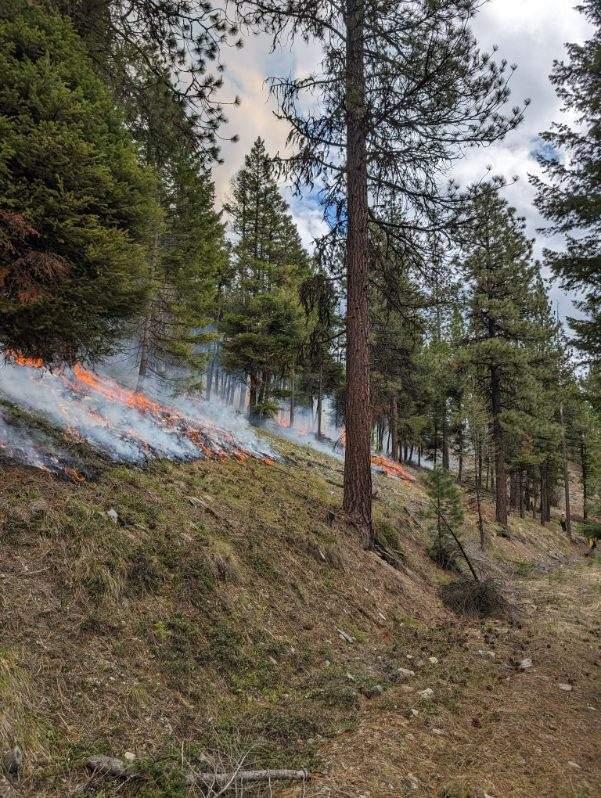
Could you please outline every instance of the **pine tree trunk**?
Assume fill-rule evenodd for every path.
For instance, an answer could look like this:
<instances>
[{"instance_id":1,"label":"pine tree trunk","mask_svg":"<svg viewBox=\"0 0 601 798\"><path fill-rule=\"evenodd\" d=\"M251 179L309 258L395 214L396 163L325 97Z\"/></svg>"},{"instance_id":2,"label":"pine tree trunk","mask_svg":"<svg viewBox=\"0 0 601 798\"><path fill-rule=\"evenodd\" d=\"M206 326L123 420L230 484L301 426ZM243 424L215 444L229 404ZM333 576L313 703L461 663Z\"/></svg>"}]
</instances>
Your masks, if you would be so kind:
<instances>
[{"instance_id":1,"label":"pine tree trunk","mask_svg":"<svg viewBox=\"0 0 601 798\"><path fill-rule=\"evenodd\" d=\"M448 471L450 466L449 449L449 444L448 423L446 401L444 401L442 407L442 465L443 469Z\"/></svg>"},{"instance_id":2,"label":"pine tree trunk","mask_svg":"<svg viewBox=\"0 0 601 798\"><path fill-rule=\"evenodd\" d=\"M368 204L367 177L364 28L365 0L347 0L345 20L346 32L346 77L345 98L346 102L347 204L348 228L346 246L347 306L346 406L345 411L346 439L344 477L344 510L358 527L366 549L373 546L371 458L370 445L370 405L368 283Z\"/></svg>"},{"instance_id":3,"label":"pine tree trunk","mask_svg":"<svg viewBox=\"0 0 601 798\"><path fill-rule=\"evenodd\" d=\"M398 462L399 456L398 425L398 416L397 397L395 393L391 398L390 419L391 447L391 459Z\"/></svg>"},{"instance_id":4,"label":"pine tree trunk","mask_svg":"<svg viewBox=\"0 0 601 798\"><path fill-rule=\"evenodd\" d=\"M291 375L290 384L290 394L289 417L289 427L292 429L294 425L295 415L295 375L294 370Z\"/></svg>"},{"instance_id":5,"label":"pine tree trunk","mask_svg":"<svg viewBox=\"0 0 601 798\"><path fill-rule=\"evenodd\" d=\"M140 360L136 388L137 392L141 391L148 373L151 343L153 318L154 314L154 304L151 298L145 317L140 344ZM156 229L153 239L152 249L149 266L149 279L151 283L155 280L159 266L160 248L160 233Z\"/></svg>"},{"instance_id":6,"label":"pine tree trunk","mask_svg":"<svg viewBox=\"0 0 601 798\"><path fill-rule=\"evenodd\" d=\"M493 440L495 459L495 472L496 504L495 513L496 521L503 525L507 525L507 484L505 466L504 435L500 421L501 407L501 387L500 370L498 366L491 366L491 405L493 424Z\"/></svg>"},{"instance_id":7,"label":"pine tree trunk","mask_svg":"<svg viewBox=\"0 0 601 798\"><path fill-rule=\"evenodd\" d=\"M563 410L563 406L560 404L560 418L562 433L562 453L563 467L564 485L565 507L565 514L566 530L568 537L572 537L571 516L570 495L569 474L564 420Z\"/></svg>"},{"instance_id":8,"label":"pine tree trunk","mask_svg":"<svg viewBox=\"0 0 601 798\"><path fill-rule=\"evenodd\" d=\"M581 463L582 475L583 507L583 520L586 521L588 516L588 454L584 434L582 432L580 442Z\"/></svg>"},{"instance_id":9,"label":"pine tree trunk","mask_svg":"<svg viewBox=\"0 0 601 798\"><path fill-rule=\"evenodd\" d=\"M238 411L243 412L246 405L246 399L247 387L246 376L244 380L241 384L239 400L238 407Z\"/></svg>"},{"instance_id":10,"label":"pine tree trunk","mask_svg":"<svg viewBox=\"0 0 601 798\"><path fill-rule=\"evenodd\" d=\"M253 370L250 374L249 403L249 416L252 420L256 412L256 409L258 397L258 391L259 385L257 372Z\"/></svg>"},{"instance_id":11,"label":"pine tree trunk","mask_svg":"<svg viewBox=\"0 0 601 798\"><path fill-rule=\"evenodd\" d=\"M322 370L320 367L318 387L317 406L317 439L320 440L322 439L322 404L323 400L322 389Z\"/></svg>"},{"instance_id":12,"label":"pine tree trunk","mask_svg":"<svg viewBox=\"0 0 601 798\"><path fill-rule=\"evenodd\" d=\"M524 518L524 494L523 475L523 471L524 470L520 469L518 479L519 503L519 514L521 518Z\"/></svg>"}]
</instances>

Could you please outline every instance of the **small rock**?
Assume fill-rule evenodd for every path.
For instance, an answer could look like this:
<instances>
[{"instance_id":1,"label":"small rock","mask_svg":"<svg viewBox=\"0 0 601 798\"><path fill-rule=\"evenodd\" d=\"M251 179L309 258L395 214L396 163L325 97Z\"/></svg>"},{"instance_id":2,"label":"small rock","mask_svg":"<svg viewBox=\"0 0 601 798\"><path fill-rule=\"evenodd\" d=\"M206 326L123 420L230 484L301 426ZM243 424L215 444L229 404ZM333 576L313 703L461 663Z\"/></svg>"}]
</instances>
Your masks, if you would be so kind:
<instances>
[{"instance_id":1,"label":"small rock","mask_svg":"<svg viewBox=\"0 0 601 798\"><path fill-rule=\"evenodd\" d=\"M523 671L527 670L532 667L533 663L531 658L525 658L520 661L518 666L519 670Z\"/></svg>"},{"instance_id":2,"label":"small rock","mask_svg":"<svg viewBox=\"0 0 601 798\"><path fill-rule=\"evenodd\" d=\"M350 635L350 634L339 628L336 629L336 630L341 638L342 639L346 641L347 643L351 644L355 642L355 638Z\"/></svg>"},{"instance_id":3,"label":"small rock","mask_svg":"<svg viewBox=\"0 0 601 798\"><path fill-rule=\"evenodd\" d=\"M406 679L410 678L414 676L415 676L415 672L412 670L400 667L399 667L397 672L401 678Z\"/></svg>"},{"instance_id":4,"label":"small rock","mask_svg":"<svg viewBox=\"0 0 601 798\"><path fill-rule=\"evenodd\" d=\"M568 692L573 690L573 686L566 683L559 683L558 685L559 689Z\"/></svg>"},{"instance_id":5,"label":"small rock","mask_svg":"<svg viewBox=\"0 0 601 798\"><path fill-rule=\"evenodd\" d=\"M416 717L419 715L419 711L414 708L410 708L406 711L405 715L409 718Z\"/></svg>"},{"instance_id":6,"label":"small rock","mask_svg":"<svg viewBox=\"0 0 601 798\"><path fill-rule=\"evenodd\" d=\"M383 688L381 684L377 684L372 686L364 688L362 692L365 697L371 699L380 696L383 692Z\"/></svg>"},{"instance_id":7,"label":"small rock","mask_svg":"<svg viewBox=\"0 0 601 798\"><path fill-rule=\"evenodd\" d=\"M438 728L432 728L431 730L433 734L440 736L444 736L446 735L446 731L443 730Z\"/></svg>"},{"instance_id":8,"label":"small rock","mask_svg":"<svg viewBox=\"0 0 601 798\"><path fill-rule=\"evenodd\" d=\"M427 659L430 663L430 664L434 665L438 664L438 660L435 656L431 656Z\"/></svg>"},{"instance_id":9,"label":"small rock","mask_svg":"<svg viewBox=\"0 0 601 798\"><path fill-rule=\"evenodd\" d=\"M353 682L357 681L356 680L354 676L351 673L347 672L346 675L347 679Z\"/></svg>"},{"instance_id":10,"label":"small rock","mask_svg":"<svg viewBox=\"0 0 601 798\"><path fill-rule=\"evenodd\" d=\"M115 525L118 521L118 515L117 511L113 508L110 508L106 513L107 516Z\"/></svg>"},{"instance_id":11,"label":"small rock","mask_svg":"<svg viewBox=\"0 0 601 798\"><path fill-rule=\"evenodd\" d=\"M434 695L434 691L430 688L426 688L426 689L419 691L418 690L418 695L424 700L428 700L432 699Z\"/></svg>"},{"instance_id":12,"label":"small rock","mask_svg":"<svg viewBox=\"0 0 601 798\"><path fill-rule=\"evenodd\" d=\"M12 749L4 753L3 758L3 763L6 773L13 779L19 779L22 770L23 760L23 755L19 746L14 746Z\"/></svg>"},{"instance_id":13,"label":"small rock","mask_svg":"<svg viewBox=\"0 0 601 798\"><path fill-rule=\"evenodd\" d=\"M581 766L577 763L571 760L567 762L568 765L573 768L579 770L581 770Z\"/></svg>"}]
</instances>

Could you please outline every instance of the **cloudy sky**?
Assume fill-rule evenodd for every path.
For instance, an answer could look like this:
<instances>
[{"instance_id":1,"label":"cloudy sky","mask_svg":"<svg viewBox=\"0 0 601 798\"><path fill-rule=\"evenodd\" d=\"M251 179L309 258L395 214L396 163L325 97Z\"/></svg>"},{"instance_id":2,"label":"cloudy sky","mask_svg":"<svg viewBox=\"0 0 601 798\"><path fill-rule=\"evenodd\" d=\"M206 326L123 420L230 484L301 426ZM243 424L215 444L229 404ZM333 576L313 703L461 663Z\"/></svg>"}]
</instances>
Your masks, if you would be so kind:
<instances>
[{"instance_id":1,"label":"cloudy sky","mask_svg":"<svg viewBox=\"0 0 601 798\"><path fill-rule=\"evenodd\" d=\"M454 168L457 178L464 184L483 175L488 164L497 173L509 178L517 175L519 183L507 189L508 199L526 219L532 236L542 223L533 205L533 193L527 178L528 174L538 172L534 154L539 133L561 118L560 106L548 78L554 58L563 58L565 41L583 41L590 33L583 17L574 10L575 0L491 0L480 13L474 28L482 49L488 50L497 43L500 56L519 66L511 81L513 103L518 104L526 98L532 99L524 123L501 143L489 148L475 150ZM269 75L301 74L310 70L319 58L318 48L293 46L271 53L268 39L260 37L246 39L244 49L224 52L226 92L241 97L241 107L230 109L227 133L239 135L239 143L225 143L223 147L224 164L214 169L219 200L228 194L231 179L240 166L244 156L257 136L264 137L270 152L284 152L287 126L276 119L264 82ZM320 209L311 198L304 200L292 200L292 208L304 240L308 244L324 228ZM553 286L550 292L562 316L571 311L571 300Z\"/></svg>"}]
</instances>

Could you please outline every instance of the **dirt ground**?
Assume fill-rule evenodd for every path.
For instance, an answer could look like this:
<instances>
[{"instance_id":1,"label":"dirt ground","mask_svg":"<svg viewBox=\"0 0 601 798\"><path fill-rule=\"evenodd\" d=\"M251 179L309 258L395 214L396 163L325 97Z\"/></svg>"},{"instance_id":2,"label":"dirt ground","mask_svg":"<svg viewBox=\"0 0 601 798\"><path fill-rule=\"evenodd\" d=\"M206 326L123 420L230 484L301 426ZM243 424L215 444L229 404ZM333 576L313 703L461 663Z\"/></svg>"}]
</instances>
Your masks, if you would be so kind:
<instances>
[{"instance_id":1,"label":"dirt ground","mask_svg":"<svg viewBox=\"0 0 601 798\"><path fill-rule=\"evenodd\" d=\"M448 628L447 651L434 666L428 663L416 674L417 685L403 684L394 696L390 693L369 705L356 731L340 736L325 748L331 772L315 788L315 795L381 798L406 795L463 798L488 795L497 798L571 797L601 796L601 674L600 670L601 576L599 565L579 558L574 562L521 581L523 602L517 627L498 622L458 625ZM428 686L435 692L430 700L421 699L418 692ZM533 666L520 671L519 662L531 658Z\"/></svg>"}]
</instances>

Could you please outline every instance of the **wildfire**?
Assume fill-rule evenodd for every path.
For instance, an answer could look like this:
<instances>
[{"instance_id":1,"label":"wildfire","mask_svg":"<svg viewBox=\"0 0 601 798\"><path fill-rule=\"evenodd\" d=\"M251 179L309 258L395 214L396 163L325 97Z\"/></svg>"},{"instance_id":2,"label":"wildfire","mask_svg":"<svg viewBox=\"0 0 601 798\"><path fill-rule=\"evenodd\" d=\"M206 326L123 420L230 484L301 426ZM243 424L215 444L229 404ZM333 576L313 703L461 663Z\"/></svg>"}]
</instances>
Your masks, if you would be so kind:
<instances>
[{"instance_id":1,"label":"wildfire","mask_svg":"<svg viewBox=\"0 0 601 798\"><path fill-rule=\"evenodd\" d=\"M416 482L415 477L408 471L401 464L381 455L372 455L371 458L372 465L383 470L388 476L392 476L411 482Z\"/></svg>"},{"instance_id":2,"label":"wildfire","mask_svg":"<svg viewBox=\"0 0 601 798\"><path fill-rule=\"evenodd\" d=\"M44 361L40 358L32 358L26 357L18 352L11 350L5 350L5 357L9 360L19 365L39 369L45 366Z\"/></svg>"},{"instance_id":3,"label":"wildfire","mask_svg":"<svg viewBox=\"0 0 601 798\"><path fill-rule=\"evenodd\" d=\"M241 462L253 456L272 462L265 448L243 422L231 421L240 432L239 438L205 418L205 406L199 402L189 401L184 412L174 406L162 404L139 391L135 391L81 365L52 371L43 369L45 364L40 359L28 358L17 352L8 352L5 358L7 362L5 369L0 369L0 391L12 400L44 414L62 427L71 440L90 442L115 460L141 464L149 459L158 457L189 461L205 457L216 458L231 457ZM51 442L47 440L42 444L34 441L19 450L15 458L43 468L50 462L49 470L60 473L74 481L82 481L83 477L69 462L69 457L56 457ZM40 379L32 379L30 369L42 370Z\"/></svg>"}]
</instances>

